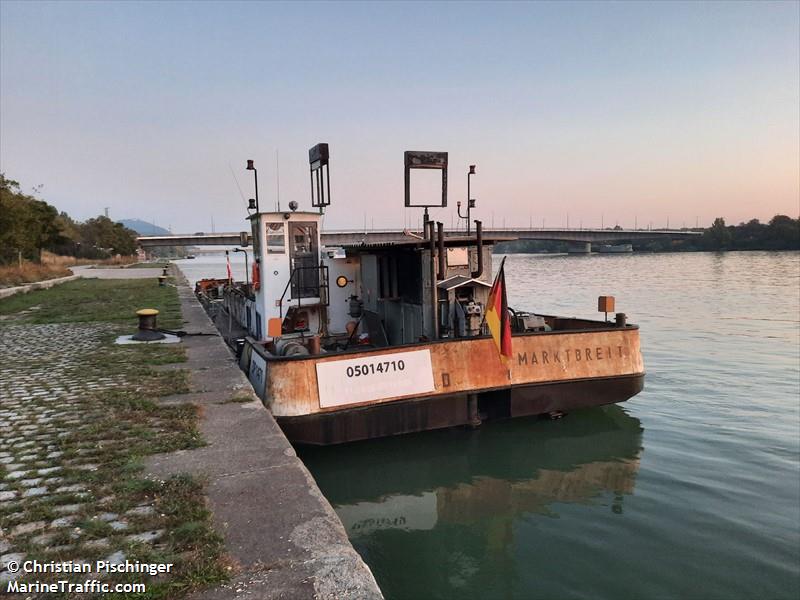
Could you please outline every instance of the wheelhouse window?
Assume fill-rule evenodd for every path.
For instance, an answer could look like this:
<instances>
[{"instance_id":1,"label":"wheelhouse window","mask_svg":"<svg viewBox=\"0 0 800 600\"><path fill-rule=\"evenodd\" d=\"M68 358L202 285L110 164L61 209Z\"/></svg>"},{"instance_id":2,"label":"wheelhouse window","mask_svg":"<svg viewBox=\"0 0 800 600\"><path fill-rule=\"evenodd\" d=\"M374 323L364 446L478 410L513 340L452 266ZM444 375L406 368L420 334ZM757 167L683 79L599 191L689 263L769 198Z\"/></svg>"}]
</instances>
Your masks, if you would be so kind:
<instances>
[{"instance_id":1,"label":"wheelhouse window","mask_svg":"<svg viewBox=\"0 0 800 600\"><path fill-rule=\"evenodd\" d=\"M285 242L284 223L266 223L266 249L268 254L285 254Z\"/></svg>"}]
</instances>

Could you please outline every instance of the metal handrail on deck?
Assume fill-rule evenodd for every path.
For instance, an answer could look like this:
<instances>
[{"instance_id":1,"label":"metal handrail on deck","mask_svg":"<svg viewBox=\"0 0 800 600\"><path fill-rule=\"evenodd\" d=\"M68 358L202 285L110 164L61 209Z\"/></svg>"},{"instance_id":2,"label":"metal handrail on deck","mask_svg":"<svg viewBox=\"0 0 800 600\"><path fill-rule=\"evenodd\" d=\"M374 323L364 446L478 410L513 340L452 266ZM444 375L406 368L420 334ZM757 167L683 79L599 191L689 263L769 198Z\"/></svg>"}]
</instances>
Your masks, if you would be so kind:
<instances>
[{"instance_id":1,"label":"metal handrail on deck","mask_svg":"<svg viewBox=\"0 0 800 600\"><path fill-rule=\"evenodd\" d=\"M282 320L283 316L282 309L285 297L291 286L298 271L309 270L316 270L322 273L321 281L318 285L318 297L322 305L329 306L329 295L328 291L329 285L328 266L324 265L310 266L293 267L286 285L279 300L279 316ZM301 306L302 295L298 295L297 300L297 308L299 309ZM324 299L323 296L323 289L324 291Z\"/></svg>"}]
</instances>

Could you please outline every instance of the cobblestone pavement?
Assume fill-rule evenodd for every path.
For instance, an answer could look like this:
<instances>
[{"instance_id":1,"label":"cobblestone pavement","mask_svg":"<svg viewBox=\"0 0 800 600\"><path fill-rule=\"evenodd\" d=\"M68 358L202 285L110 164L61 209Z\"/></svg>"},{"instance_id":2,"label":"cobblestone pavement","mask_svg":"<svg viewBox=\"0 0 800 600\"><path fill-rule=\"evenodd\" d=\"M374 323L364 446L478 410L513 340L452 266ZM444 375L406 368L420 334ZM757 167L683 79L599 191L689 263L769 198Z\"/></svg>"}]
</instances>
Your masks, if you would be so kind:
<instances>
[{"instance_id":1,"label":"cobblestone pavement","mask_svg":"<svg viewBox=\"0 0 800 600\"><path fill-rule=\"evenodd\" d=\"M125 355L118 349L108 349L107 342L119 332L112 325L99 323L29 325L6 321L0 323L0 583L19 576L5 570L9 561L27 559L89 561L103 559L119 562L142 548L153 552L165 534L163 516L156 513L152 496L121 493L119 481L131 482L116 475L132 468L129 444L159 435L158 417L128 418L131 414L109 408L108 395L136 386L136 371L124 369Z\"/></svg>"}]
</instances>

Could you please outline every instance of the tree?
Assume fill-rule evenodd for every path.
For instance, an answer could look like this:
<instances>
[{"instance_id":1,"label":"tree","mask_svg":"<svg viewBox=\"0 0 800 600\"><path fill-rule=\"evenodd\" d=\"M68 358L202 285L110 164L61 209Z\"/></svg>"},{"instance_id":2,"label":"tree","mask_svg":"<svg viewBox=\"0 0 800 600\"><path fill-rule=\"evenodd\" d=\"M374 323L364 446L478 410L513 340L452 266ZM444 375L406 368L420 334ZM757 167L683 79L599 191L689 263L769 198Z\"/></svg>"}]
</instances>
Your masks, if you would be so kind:
<instances>
[{"instance_id":1,"label":"tree","mask_svg":"<svg viewBox=\"0 0 800 600\"><path fill-rule=\"evenodd\" d=\"M46 202L20 192L19 182L5 178L4 174L0 173L0 262L10 262L21 256L30 260L41 261L41 249L60 244L63 240L56 222L57 210Z\"/></svg>"},{"instance_id":2,"label":"tree","mask_svg":"<svg viewBox=\"0 0 800 600\"><path fill-rule=\"evenodd\" d=\"M44 201L21 192L19 183L0 174L0 264L13 262L21 258L39 262L43 248L57 253L90 258L103 258L115 254L131 255L136 252L136 233L102 216L78 224L64 212L59 214L56 208Z\"/></svg>"},{"instance_id":3,"label":"tree","mask_svg":"<svg viewBox=\"0 0 800 600\"><path fill-rule=\"evenodd\" d=\"M767 247L770 249L795 249L800 248L800 219L792 219L785 215L776 215L770 221L767 228Z\"/></svg>"},{"instance_id":4,"label":"tree","mask_svg":"<svg viewBox=\"0 0 800 600\"><path fill-rule=\"evenodd\" d=\"M706 244L707 248L716 250L723 249L727 249L730 244L732 237L731 233L725 223L724 218L718 217L714 221L711 227L703 233L703 237Z\"/></svg>"},{"instance_id":5,"label":"tree","mask_svg":"<svg viewBox=\"0 0 800 600\"><path fill-rule=\"evenodd\" d=\"M79 226L83 243L103 250L109 253L129 255L136 251L136 233L126 228L119 223L115 223L103 215L85 222Z\"/></svg>"}]
</instances>

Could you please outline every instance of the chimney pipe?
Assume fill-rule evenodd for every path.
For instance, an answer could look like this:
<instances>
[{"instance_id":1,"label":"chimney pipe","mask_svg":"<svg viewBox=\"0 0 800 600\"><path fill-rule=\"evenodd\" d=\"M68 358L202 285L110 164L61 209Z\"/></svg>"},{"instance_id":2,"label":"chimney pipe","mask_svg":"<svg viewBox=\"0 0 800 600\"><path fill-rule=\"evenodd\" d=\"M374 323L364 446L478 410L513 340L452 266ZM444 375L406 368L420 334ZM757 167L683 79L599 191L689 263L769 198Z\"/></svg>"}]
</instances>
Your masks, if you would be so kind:
<instances>
[{"instance_id":1,"label":"chimney pipe","mask_svg":"<svg viewBox=\"0 0 800 600\"><path fill-rule=\"evenodd\" d=\"M428 231L429 246L430 256L430 270L432 326L433 339L439 339L438 312L438 293L436 274L436 270L435 255L436 251L435 228L435 221L427 221Z\"/></svg>"},{"instance_id":2,"label":"chimney pipe","mask_svg":"<svg viewBox=\"0 0 800 600\"><path fill-rule=\"evenodd\" d=\"M443 280L445 277L445 252L444 241L443 222L437 222L438 236L438 280Z\"/></svg>"}]
</instances>

